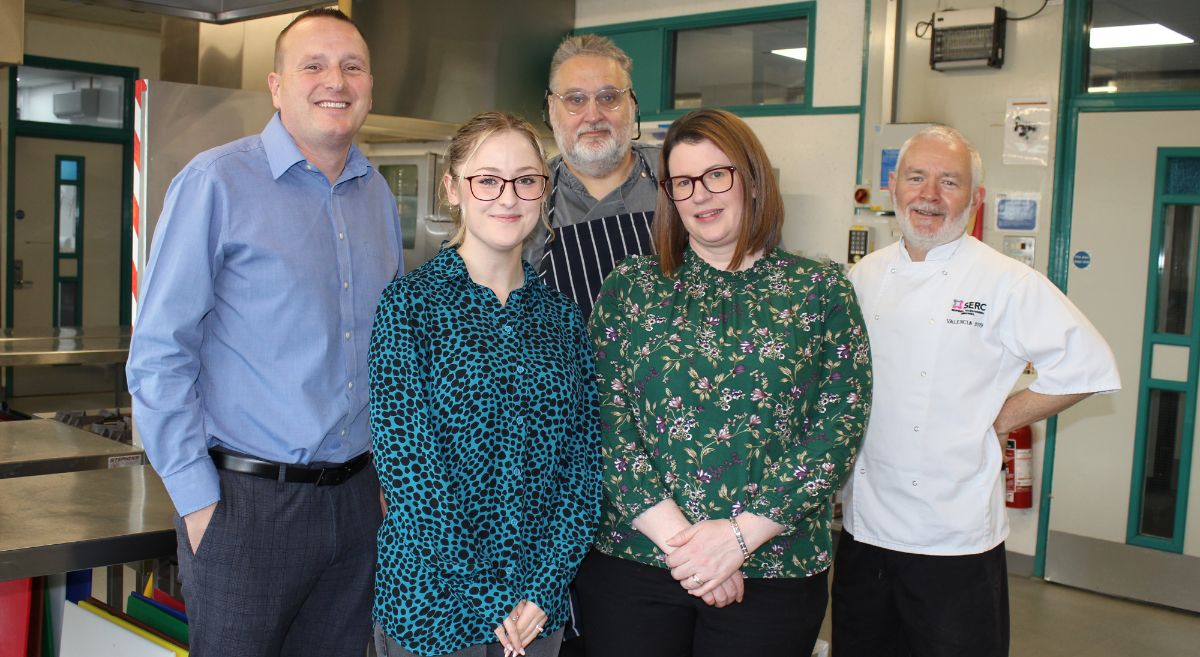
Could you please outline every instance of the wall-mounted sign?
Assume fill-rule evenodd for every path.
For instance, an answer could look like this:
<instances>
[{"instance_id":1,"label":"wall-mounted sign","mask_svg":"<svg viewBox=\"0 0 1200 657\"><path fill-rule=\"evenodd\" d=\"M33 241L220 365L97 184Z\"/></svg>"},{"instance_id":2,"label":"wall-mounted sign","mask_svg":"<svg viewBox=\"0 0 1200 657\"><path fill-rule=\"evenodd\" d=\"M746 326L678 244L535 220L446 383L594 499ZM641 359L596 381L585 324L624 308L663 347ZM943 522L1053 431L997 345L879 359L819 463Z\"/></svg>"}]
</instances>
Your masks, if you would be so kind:
<instances>
[{"instance_id":1,"label":"wall-mounted sign","mask_svg":"<svg viewBox=\"0 0 1200 657\"><path fill-rule=\"evenodd\" d=\"M1040 193L1002 193L997 195L996 226L998 230L1007 231L1022 231L1035 232L1037 228L1037 217L1040 200Z\"/></svg>"},{"instance_id":2,"label":"wall-mounted sign","mask_svg":"<svg viewBox=\"0 0 1200 657\"><path fill-rule=\"evenodd\" d=\"M1008 101L1005 117L1005 132L1003 158L1003 164L1047 166L1048 161L1051 121L1050 100L1043 98L1012 99Z\"/></svg>"}]
</instances>

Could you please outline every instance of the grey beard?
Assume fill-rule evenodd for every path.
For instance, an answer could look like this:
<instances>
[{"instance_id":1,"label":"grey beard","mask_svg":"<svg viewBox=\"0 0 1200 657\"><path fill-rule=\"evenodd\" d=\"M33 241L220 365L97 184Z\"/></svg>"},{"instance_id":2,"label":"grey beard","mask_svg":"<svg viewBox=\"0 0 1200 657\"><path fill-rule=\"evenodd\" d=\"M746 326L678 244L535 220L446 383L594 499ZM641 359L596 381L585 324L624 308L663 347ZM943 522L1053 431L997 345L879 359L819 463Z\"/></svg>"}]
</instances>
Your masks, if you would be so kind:
<instances>
[{"instance_id":1,"label":"grey beard","mask_svg":"<svg viewBox=\"0 0 1200 657\"><path fill-rule=\"evenodd\" d=\"M571 168L587 176L595 178L603 177L613 172L626 160L631 148L631 141L618 142L614 148L607 148L599 152L583 150L577 140L574 149L569 150L560 148L564 159Z\"/></svg>"},{"instance_id":2,"label":"grey beard","mask_svg":"<svg viewBox=\"0 0 1200 657\"><path fill-rule=\"evenodd\" d=\"M969 205L961 214L952 221L944 225L932 235L919 235L911 228L911 224L908 218L911 209L904 211L903 216L897 215L898 221L905 243L927 251L955 240L962 236L965 231L966 227L974 208Z\"/></svg>"}]
</instances>

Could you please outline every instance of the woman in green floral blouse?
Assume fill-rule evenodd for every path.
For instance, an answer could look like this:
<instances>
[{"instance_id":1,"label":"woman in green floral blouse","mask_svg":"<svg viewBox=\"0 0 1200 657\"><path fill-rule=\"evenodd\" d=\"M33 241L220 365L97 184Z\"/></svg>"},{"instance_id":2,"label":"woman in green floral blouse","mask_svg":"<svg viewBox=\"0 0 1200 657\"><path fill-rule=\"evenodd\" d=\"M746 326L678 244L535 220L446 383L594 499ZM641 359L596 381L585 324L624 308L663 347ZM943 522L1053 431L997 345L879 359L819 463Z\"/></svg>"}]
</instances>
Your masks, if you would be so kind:
<instances>
[{"instance_id":1,"label":"woman in green floral blouse","mask_svg":"<svg viewBox=\"0 0 1200 657\"><path fill-rule=\"evenodd\" d=\"M815 642L827 604L826 574L831 562L830 499L851 467L869 415L870 351L854 291L836 265L821 265L778 249L784 206L765 150L748 126L734 115L718 110L697 110L676 121L668 131L663 149L662 184L654 229L657 255L626 259L606 278L590 321L600 387L605 496L597 544L577 575L586 652L598 656L800 655Z\"/></svg>"}]
</instances>

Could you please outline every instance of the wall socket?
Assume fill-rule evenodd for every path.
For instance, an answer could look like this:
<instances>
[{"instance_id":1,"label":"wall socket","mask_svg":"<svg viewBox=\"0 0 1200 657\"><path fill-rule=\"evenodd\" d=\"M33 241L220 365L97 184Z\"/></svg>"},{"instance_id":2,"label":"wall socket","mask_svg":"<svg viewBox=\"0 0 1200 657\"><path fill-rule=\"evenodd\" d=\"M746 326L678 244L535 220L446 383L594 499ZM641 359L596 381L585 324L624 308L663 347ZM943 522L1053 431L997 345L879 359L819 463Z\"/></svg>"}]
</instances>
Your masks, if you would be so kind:
<instances>
[{"instance_id":1,"label":"wall socket","mask_svg":"<svg viewBox=\"0 0 1200 657\"><path fill-rule=\"evenodd\" d=\"M1033 236L1011 235L1006 235L1003 239L1003 253L1008 256L1022 262L1031 268L1035 268L1035 239Z\"/></svg>"}]
</instances>

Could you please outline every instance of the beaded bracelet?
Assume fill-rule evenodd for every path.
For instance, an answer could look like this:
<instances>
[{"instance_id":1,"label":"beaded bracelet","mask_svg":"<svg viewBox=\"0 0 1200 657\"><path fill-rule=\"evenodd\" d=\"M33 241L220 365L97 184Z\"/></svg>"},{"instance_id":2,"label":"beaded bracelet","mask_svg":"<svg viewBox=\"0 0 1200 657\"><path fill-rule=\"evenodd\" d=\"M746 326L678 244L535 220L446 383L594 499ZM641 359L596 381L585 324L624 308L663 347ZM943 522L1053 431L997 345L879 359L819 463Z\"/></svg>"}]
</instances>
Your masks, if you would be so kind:
<instances>
[{"instance_id":1,"label":"beaded bracelet","mask_svg":"<svg viewBox=\"0 0 1200 657\"><path fill-rule=\"evenodd\" d=\"M750 561L751 554L748 548L739 525L734 517L730 517L729 521L731 524L736 540L746 562Z\"/></svg>"}]
</instances>

